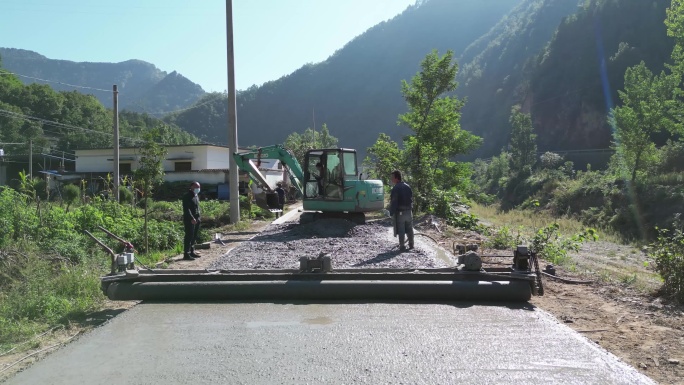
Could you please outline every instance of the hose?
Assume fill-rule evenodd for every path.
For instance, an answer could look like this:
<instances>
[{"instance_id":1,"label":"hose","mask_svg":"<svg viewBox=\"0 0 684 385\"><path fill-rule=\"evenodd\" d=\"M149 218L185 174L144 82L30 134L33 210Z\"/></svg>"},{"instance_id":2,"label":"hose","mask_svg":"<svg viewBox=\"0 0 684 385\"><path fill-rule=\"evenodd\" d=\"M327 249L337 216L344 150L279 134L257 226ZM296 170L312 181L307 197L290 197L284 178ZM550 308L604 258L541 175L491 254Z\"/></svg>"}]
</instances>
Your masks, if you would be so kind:
<instances>
[{"instance_id":1,"label":"hose","mask_svg":"<svg viewBox=\"0 0 684 385\"><path fill-rule=\"evenodd\" d=\"M541 271L541 275L542 274L547 277L555 279L564 283L571 284L592 284L596 281L590 281L572 280L564 278L558 277L554 275Z\"/></svg>"}]
</instances>

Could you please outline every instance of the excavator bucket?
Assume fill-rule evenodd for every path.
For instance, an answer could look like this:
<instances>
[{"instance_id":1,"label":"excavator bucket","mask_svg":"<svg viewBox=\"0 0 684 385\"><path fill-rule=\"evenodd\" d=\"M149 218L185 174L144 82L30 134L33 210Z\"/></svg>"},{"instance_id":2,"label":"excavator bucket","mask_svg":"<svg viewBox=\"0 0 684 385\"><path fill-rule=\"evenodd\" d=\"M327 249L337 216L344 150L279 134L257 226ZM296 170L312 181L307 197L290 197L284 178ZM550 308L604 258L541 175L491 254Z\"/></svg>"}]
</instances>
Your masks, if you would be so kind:
<instances>
[{"instance_id":1,"label":"excavator bucket","mask_svg":"<svg viewBox=\"0 0 684 385\"><path fill-rule=\"evenodd\" d=\"M273 192L268 192L264 191L254 195L255 201L258 207L269 211L278 209L279 205L278 204L278 197L277 193Z\"/></svg>"}]
</instances>

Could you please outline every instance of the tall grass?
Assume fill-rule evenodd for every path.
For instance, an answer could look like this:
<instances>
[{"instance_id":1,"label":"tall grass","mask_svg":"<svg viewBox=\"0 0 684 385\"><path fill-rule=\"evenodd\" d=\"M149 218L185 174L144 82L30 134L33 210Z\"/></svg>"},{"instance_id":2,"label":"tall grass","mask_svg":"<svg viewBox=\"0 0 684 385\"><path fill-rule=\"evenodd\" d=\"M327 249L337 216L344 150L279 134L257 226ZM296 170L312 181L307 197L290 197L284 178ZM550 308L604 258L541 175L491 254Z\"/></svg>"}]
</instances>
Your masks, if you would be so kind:
<instances>
[{"instance_id":1,"label":"tall grass","mask_svg":"<svg viewBox=\"0 0 684 385\"><path fill-rule=\"evenodd\" d=\"M560 231L564 234L575 234L583 232L588 226L573 218L565 217L556 217L547 212L540 210L524 209L514 209L506 211L500 211L499 207L494 205L485 206L476 204L473 204L470 211L486 223L489 223L496 227L501 227L506 226L513 231L520 230L526 234L531 234L551 223L558 223ZM616 243L626 243L624 239L614 231L606 228L597 228L600 239Z\"/></svg>"}]
</instances>

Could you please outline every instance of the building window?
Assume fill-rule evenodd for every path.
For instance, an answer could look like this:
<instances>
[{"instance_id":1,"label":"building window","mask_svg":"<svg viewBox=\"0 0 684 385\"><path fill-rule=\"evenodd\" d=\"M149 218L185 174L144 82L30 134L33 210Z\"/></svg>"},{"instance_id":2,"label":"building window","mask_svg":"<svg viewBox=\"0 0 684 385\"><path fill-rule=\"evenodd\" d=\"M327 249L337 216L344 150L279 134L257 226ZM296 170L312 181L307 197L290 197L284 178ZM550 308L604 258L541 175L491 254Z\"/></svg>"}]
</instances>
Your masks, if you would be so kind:
<instances>
[{"instance_id":1,"label":"building window","mask_svg":"<svg viewBox=\"0 0 684 385\"><path fill-rule=\"evenodd\" d=\"M132 172L131 163L120 163L119 166L119 173L122 174L131 174Z\"/></svg>"},{"instance_id":2,"label":"building window","mask_svg":"<svg viewBox=\"0 0 684 385\"><path fill-rule=\"evenodd\" d=\"M190 171L192 170L191 166L191 162L175 162L174 171L178 172L183 171Z\"/></svg>"}]
</instances>

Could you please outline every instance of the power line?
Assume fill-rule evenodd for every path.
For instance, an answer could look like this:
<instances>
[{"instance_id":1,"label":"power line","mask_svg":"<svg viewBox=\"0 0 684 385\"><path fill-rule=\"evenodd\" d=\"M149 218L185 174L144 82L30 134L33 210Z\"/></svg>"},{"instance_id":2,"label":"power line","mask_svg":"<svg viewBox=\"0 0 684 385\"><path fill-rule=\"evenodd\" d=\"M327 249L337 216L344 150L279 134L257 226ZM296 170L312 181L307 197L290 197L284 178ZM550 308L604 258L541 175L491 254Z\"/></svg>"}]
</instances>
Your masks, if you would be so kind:
<instances>
[{"instance_id":1,"label":"power line","mask_svg":"<svg viewBox=\"0 0 684 385\"><path fill-rule=\"evenodd\" d=\"M214 102L217 101L214 99L210 99L203 103L199 104L189 107L171 111L159 112L148 112L149 115L157 116L162 115L170 114L194 109Z\"/></svg>"},{"instance_id":2,"label":"power line","mask_svg":"<svg viewBox=\"0 0 684 385\"><path fill-rule=\"evenodd\" d=\"M50 83L54 83L70 87L93 90L97 91L108 92L108 93L113 91L109 90L92 87L75 85L61 82L33 77L12 72L1 70L0 75L6 75L10 74L21 77Z\"/></svg>"},{"instance_id":3,"label":"power line","mask_svg":"<svg viewBox=\"0 0 684 385\"><path fill-rule=\"evenodd\" d=\"M0 109L0 116L3 116L11 118L28 120L32 121L36 121L46 125L60 128L64 128L72 130L78 130L83 132L87 132L113 136L113 133L103 131L99 131L71 125L52 121L38 117L17 113L11 111ZM132 140L130 141L144 143L145 141L141 139L135 138L125 137L120 137L122 139Z\"/></svg>"}]
</instances>

